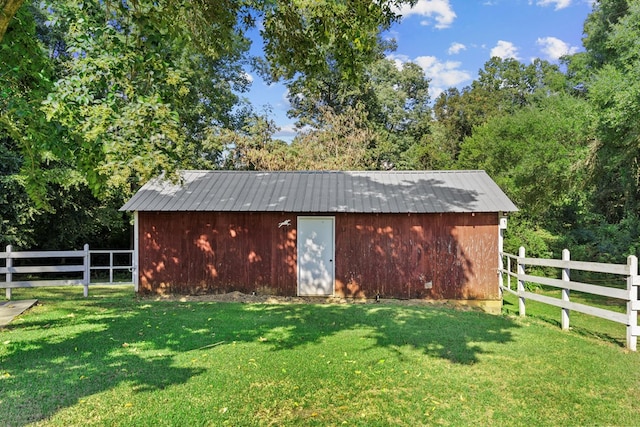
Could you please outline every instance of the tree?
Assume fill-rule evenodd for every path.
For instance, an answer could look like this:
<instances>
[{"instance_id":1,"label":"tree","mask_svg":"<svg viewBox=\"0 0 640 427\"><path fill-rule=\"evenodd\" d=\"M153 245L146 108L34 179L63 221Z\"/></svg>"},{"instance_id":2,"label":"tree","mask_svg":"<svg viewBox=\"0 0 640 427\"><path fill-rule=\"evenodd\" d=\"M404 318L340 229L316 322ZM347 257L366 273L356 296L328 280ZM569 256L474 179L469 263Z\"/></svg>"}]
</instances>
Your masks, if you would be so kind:
<instances>
[{"instance_id":1,"label":"tree","mask_svg":"<svg viewBox=\"0 0 640 427\"><path fill-rule=\"evenodd\" d=\"M450 167L457 160L463 140L473 135L474 129L495 118L518 113L521 109L543 102L548 96L566 92L567 88L566 77L557 66L536 58L530 65L525 65L514 59L503 59L495 57L487 61L479 73L479 78L463 89L451 88L439 95L434 104L434 116L439 128L433 135L425 137L425 150L435 155L435 164Z\"/></svg>"},{"instance_id":2,"label":"tree","mask_svg":"<svg viewBox=\"0 0 640 427\"><path fill-rule=\"evenodd\" d=\"M436 120L430 126L429 132L424 134L419 142L410 147L406 157L413 159L413 163L417 165L416 169L437 170L442 170L453 169L458 156L459 148L459 144L457 139L451 137L450 130L441 122Z\"/></svg>"},{"instance_id":3,"label":"tree","mask_svg":"<svg viewBox=\"0 0 640 427\"><path fill-rule=\"evenodd\" d=\"M16 247L29 247L35 243L32 220L38 211L25 191L19 175L22 164L22 159L16 146L11 146L15 142L8 138L0 138L0 249L10 244Z\"/></svg>"},{"instance_id":4,"label":"tree","mask_svg":"<svg viewBox=\"0 0 640 427\"><path fill-rule=\"evenodd\" d=\"M422 69L416 64L409 62L399 66L393 61L385 58L380 58L366 67L363 75L357 84L342 80L336 74L312 87L296 85L301 91L289 94L292 107L290 115L299 119L298 125L320 129L328 124L327 119L334 119L339 116L365 113L366 128L374 130L377 135L374 145L368 146L369 157L376 160L370 167L377 169L394 167L403 169L419 167L411 147L418 144L423 135L429 132L429 127L432 121L429 95L428 91L429 85ZM336 123L332 122L330 126L335 129Z\"/></svg>"},{"instance_id":5,"label":"tree","mask_svg":"<svg viewBox=\"0 0 640 427\"><path fill-rule=\"evenodd\" d=\"M372 169L378 160L373 158L370 148L376 144L376 133L370 126L364 107L359 105L354 108L348 107L344 113L338 114L328 107L324 107L319 127L306 127L290 144L272 138L275 128L274 124L263 117L256 117L252 125L241 134L234 133L231 154L228 160L228 166L237 169L262 170L355 170Z\"/></svg>"},{"instance_id":6,"label":"tree","mask_svg":"<svg viewBox=\"0 0 640 427\"><path fill-rule=\"evenodd\" d=\"M288 146L285 142L273 139L274 133L278 130L274 122L267 117L267 111L264 115L252 114L242 129L233 132L227 131L219 137L225 141L225 145L229 147L229 153L224 160L224 168L229 169L254 170L286 170L290 163Z\"/></svg>"},{"instance_id":7,"label":"tree","mask_svg":"<svg viewBox=\"0 0 640 427\"><path fill-rule=\"evenodd\" d=\"M311 170L358 170L373 169L379 159L371 159L370 147L375 146L377 137L375 132L370 126L364 106L359 104L354 107L347 107L343 114L338 114L326 107L323 112L323 126L305 131L295 139L291 147L297 161L286 169Z\"/></svg>"},{"instance_id":8,"label":"tree","mask_svg":"<svg viewBox=\"0 0 640 427\"><path fill-rule=\"evenodd\" d=\"M0 88L0 139L20 167L19 171L10 169L5 172L12 175L19 172L22 176L20 180L24 185L24 189L37 204L46 207L48 200L46 189L49 181L60 183L69 176L67 168L58 161L59 157L49 149L64 136L56 126L48 122L39 108L52 86L51 82L55 73L55 68L39 38L37 23L37 11L24 8L19 11L12 27L0 48L3 60L0 64L0 74L2 81ZM29 60L24 59L25 51L30 53ZM32 177L27 181L23 177Z\"/></svg>"},{"instance_id":9,"label":"tree","mask_svg":"<svg viewBox=\"0 0 640 427\"><path fill-rule=\"evenodd\" d=\"M640 171L639 129L638 124L640 117L640 77L630 70L624 70L608 65L601 69L596 78L589 87L589 96L599 110L598 121L599 144L593 152L593 178L597 185L598 190L595 195L596 203L610 222L618 222L628 215L636 216L640 205L639 177Z\"/></svg>"},{"instance_id":10,"label":"tree","mask_svg":"<svg viewBox=\"0 0 640 427\"><path fill-rule=\"evenodd\" d=\"M543 219L554 205L562 204L583 180L580 174L582 169L577 166L585 162L592 137L592 114L586 101L566 95L557 95L545 99L540 105L528 107L512 115L495 117L477 128L472 136L464 140L458 163L458 168L484 168L507 193L521 209L534 218Z\"/></svg>"},{"instance_id":11,"label":"tree","mask_svg":"<svg viewBox=\"0 0 640 427\"><path fill-rule=\"evenodd\" d=\"M73 152L80 169L96 193L113 188L135 189L150 178L164 171L170 173L182 167L194 167L203 161L202 152L220 147L207 146L205 135L212 133L211 127L234 128L233 107L240 102L233 89L243 90L248 83L238 61L248 44L241 38L199 49L189 39L176 34L171 22L177 16L190 17L190 11L178 1L166 6L151 2L88 4L69 1L61 5L48 7L48 19L66 30L66 51L58 58L64 70L44 104L47 118L64 126L74 147ZM214 36L206 33L203 38Z\"/></svg>"},{"instance_id":12,"label":"tree","mask_svg":"<svg viewBox=\"0 0 640 427\"><path fill-rule=\"evenodd\" d=\"M450 167L457 159L462 141L472 135L473 128L486 120L482 111L486 107L478 101L478 92L471 93L471 88L467 87L460 91L456 88L450 88L440 94L434 102L434 117L437 124L432 135L424 137L424 154L431 158L427 163L446 168Z\"/></svg>"},{"instance_id":13,"label":"tree","mask_svg":"<svg viewBox=\"0 0 640 427\"><path fill-rule=\"evenodd\" d=\"M566 91L566 79L557 66L544 60L536 59L529 65L525 65L515 59L509 58L504 59L493 57L485 64L484 68L480 70L478 79L473 82L469 95L478 92L474 95L485 105L480 117L488 118L497 114L512 113L523 107L530 105L537 99L548 95Z\"/></svg>"},{"instance_id":14,"label":"tree","mask_svg":"<svg viewBox=\"0 0 640 427\"><path fill-rule=\"evenodd\" d=\"M636 2L600 1L593 14L588 19L584 29L590 31L587 35L587 55L598 68L588 84L588 97L597 109L597 128L599 144L593 154L593 177L598 189L595 195L596 205L600 206L608 221L615 223L622 221L626 217L637 217L640 201L639 178L640 170L640 53L637 48L637 41L640 37L640 5Z\"/></svg>"},{"instance_id":15,"label":"tree","mask_svg":"<svg viewBox=\"0 0 640 427\"><path fill-rule=\"evenodd\" d=\"M373 2L366 0L347 0L343 2L337 2L322 0L277 0L262 3L264 24L261 32L265 42L264 48L266 61L263 71L270 79L296 82L300 91L304 86L307 92L313 93L318 88L323 89L316 82L342 81L356 83L362 78L364 69L375 60L381 57L384 46L379 39L380 33L389 28L399 17L396 13L397 8L404 3L414 4L415 0L404 1L400 0Z\"/></svg>"},{"instance_id":16,"label":"tree","mask_svg":"<svg viewBox=\"0 0 640 427\"><path fill-rule=\"evenodd\" d=\"M66 141L66 133L54 123L48 122L40 108L42 102L52 88L52 82L57 71L54 62L47 52L43 39L51 46L57 45L60 35L53 33L42 33L44 20L37 8L26 7L19 10L0 48L3 60L0 69L3 84L0 88L0 247L10 244L18 248L81 248L83 244L102 245L110 243L121 247L128 239L128 218L116 209L122 204L122 196L99 200L93 197L82 176L76 169L68 152L55 153L49 148ZM24 52L32 52L26 61Z\"/></svg>"},{"instance_id":17,"label":"tree","mask_svg":"<svg viewBox=\"0 0 640 427\"><path fill-rule=\"evenodd\" d=\"M638 3L625 0L601 0L594 3L593 11L585 21L583 43L587 51L564 58L572 92L590 103L593 109L594 141L590 148L585 177L588 183L588 190L583 193L583 199L558 213L564 217L559 222L572 225L563 229L563 242L572 248L572 252L581 251L583 257L608 262L624 262L625 256L639 252L638 237L640 233L640 194L638 187L640 172L638 143L640 111L640 75L638 71L640 64L637 42L640 32L638 25L640 16Z\"/></svg>"},{"instance_id":18,"label":"tree","mask_svg":"<svg viewBox=\"0 0 640 427\"><path fill-rule=\"evenodd\" d=\"M521 210L512 223L517 225L509 232L512 238L509 242L511 251L524 244L535 255L549 257L560 235L571 233L565 224L574 224L566 215L577 211L576 207L584 205L585 195L590 191L586 178L586 163L593 140L593 117L589 103L583 99L564 94L560 94L546 98L537 105L524 108L511 115L496 116L476 128L472 136L463 140L457 168L485 169Z\"/></svg>"},{"instance_id":19,"label":"tree","mask_svg":"<svg viewBox=\"0 0 640 427\"><path fill-rule=\"evenodd\" d=\"M24 0L0 0L0 42L2 42L4 36L8 28L11 21L14 17L19 9L23 5Z\"/></svg>"},{"instance_id":20,"label":"tree","mask_svg":"<svg viewBox=\"0 0 640 427\"><path fill-rule=\"evenodd\" d=\"M61 71L45 104L47 119L61 126L66 135L64 144L52 144L49 150L58 155L70 155L96 194L109 188L135 188L163 170L170 174L180 167L213 166L224 149L219 138L207 138L220 134L222 129L237 129L242 126L242 114L247 112L237 95L248 83L242 67L249 44L244 32L262 19L265 56L262 71L273 80L285 80L286 84L307 87L328 75L337 75L348 84L359 81L365 66L380 55L379 33L390 26L397 17L395 9L402 1L372 3L364 0L350 0L345 3L298 1L282 1L218 2L215 7L205 0L192 1L180 0L153 1L149 0L86 3L78 0L67 0L63 2L39 3L40 11L48 13L47 24L64 36L60 46L48 46Z\"/></svg>"},{"instance_id":21,"label":"tree","mask_svg":"<svg viewBox=\"0 0 640 427\"><path fill-rule=\"evenodd\" d=\"M588 53L587 57L589 60L587 65L592 69L597 69L618 56L614 49L609 45L608 41L613 28L619 21L623 17L628 14L629 8L629 0L598 0L594 3L592 12L589 14L584 24L584 33L583 44Z\"/></svg>"}]
</instances>

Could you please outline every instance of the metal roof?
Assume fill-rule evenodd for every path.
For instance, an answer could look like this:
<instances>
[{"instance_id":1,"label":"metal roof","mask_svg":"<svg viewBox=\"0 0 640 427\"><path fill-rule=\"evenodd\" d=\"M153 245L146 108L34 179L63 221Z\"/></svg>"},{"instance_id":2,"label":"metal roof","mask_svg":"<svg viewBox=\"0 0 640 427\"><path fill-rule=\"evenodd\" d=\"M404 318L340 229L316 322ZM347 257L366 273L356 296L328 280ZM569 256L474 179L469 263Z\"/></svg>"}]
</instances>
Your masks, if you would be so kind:
<instances>
[{"instance_id":1,"label":"metal roof","mask_svg":"<svg viewBox=\"0 0 640 427\"><path fill-rule=\"evenodd\" d=\"M350 212L373 213L420 213L517 211L517 208L491 178L483 171L292 171L270 172L246 171L217 171L184 171L180 173L181 183L176 184L162 178L153 179L143 186L120 210L127 211L195 211L262 212L267 211L313 213Z\"/></svg>"}]
</instances>

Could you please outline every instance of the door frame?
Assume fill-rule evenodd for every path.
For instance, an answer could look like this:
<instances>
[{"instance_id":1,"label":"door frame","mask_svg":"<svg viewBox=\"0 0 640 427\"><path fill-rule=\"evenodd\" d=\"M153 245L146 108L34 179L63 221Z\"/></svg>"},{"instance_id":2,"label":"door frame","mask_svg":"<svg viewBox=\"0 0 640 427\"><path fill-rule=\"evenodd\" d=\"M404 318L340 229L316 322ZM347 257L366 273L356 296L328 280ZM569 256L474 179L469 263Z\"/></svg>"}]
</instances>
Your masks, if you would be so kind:
<instances>
[{"instance_id":1,"label":"door frame","mask_svg":"<svg viewBox=\"0 0 640 427\"><path fill-rule=\"evenodd\" d=\"M297 221L296 255L297 292L297 296L334 296L336 284L335 265L335 216L298 216ZM300 227L300 223L309 220L329 220L331 223L331 249L332 253L330 255L331 264L330 268L331 280L331 290L329 294L315 295L302 294L301 291L301 278L300 280L301 270L299 260L300 251L299 253L301 235L299 231Z\"/></svg>"}]
</instances>

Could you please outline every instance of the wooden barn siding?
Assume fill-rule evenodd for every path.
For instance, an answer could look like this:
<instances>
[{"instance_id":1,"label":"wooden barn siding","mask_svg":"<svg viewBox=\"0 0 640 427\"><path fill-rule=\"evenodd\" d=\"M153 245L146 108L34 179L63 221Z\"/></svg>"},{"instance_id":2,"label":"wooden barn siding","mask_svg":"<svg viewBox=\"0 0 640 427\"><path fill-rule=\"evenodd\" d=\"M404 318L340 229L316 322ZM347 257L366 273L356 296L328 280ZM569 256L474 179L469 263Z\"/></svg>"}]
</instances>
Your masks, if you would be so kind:
<instances>
[{"instance_id":1,"label":"wooden barn siding","mask_svg":"<svg viewBox=\"0 0 640 427\"><path fill-rule=\"evenodd\" d=\"M336 295L348 297L373 297L378 293L384 297L499 300L497 280L498 240L498 214L445 214L335 214L336 239L335 252ZM283 295L295 295L297 291L296 250L296 215L277 213L243 213L179 212L171 213L139 212L140 262L140 291L187 293L204 292L255 291ZM278 223L286 219L291 219L291 226L278 228Z\"/></svg>"},{"instance_id":2,"label":"wooden barn siding","mask_svg":"<svg viewBox=\"0 0 640 427\"><path fill-rule=\"evenodd\" d=\"M205 292L218 293L237 291L248 293L254 291L293 296L297 290L295 216L276 213L157 212L139 212L140 291L144 293L154 292L191 293ZM292 219L292 226L278 228L278 223L286 219Z\"/></svg>"},{"instance_id":3,"label":"wooden barn siding","mask_svg":"<svg viewBox=\"0 0 640 427\"><path fill-rule=\"evenodd\" d=\"M498 213L459 214L448 213L444 214L336 214L336 294L343 296L361 296L372 297L379 293L382 297L413 298L499 300L497 269L498 265Z\"/></svg>"}]
</instances>

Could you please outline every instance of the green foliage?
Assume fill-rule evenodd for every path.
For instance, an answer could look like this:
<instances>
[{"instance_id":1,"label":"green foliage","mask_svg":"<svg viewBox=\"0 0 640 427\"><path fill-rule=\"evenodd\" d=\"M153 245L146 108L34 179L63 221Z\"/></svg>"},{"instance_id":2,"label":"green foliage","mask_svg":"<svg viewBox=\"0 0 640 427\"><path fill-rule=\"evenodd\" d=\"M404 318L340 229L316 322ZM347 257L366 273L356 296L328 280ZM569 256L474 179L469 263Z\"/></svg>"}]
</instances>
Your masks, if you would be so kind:
<instances>
[{"instance_id":1,"label":"green foliage","mask_svg":"<svg viewBox=\"0 0 640 427\"><path fill-rule=\"evenodd\" d=\"M435 161L428 163L445 168L450 168L457 162L463 140L472 136L477 128L494 119L506 118L519 113L521 109L544 103L546 98L552 95L566 93L566 77L557 66L538 59L527 65L511 58L503 59L495 57L485 63L484 68L480 70L478 79L461 91L453 87L439 95L434 104L434 115L438 128L434 135L425 137L425 152L433 153Z\"/></svg>"},{"instance_id":2,"label":"green foliage","mask_svg":"<svg viewBox=\"0 0 640 427\"><path fill-rule=\"evenodd\" d=\"M180 168L193 167L203 148L203 137L212 127L229 126L233 124L231 109L239 100L232 89L244 88L248 82L237 61L248 46L241 38L229 46L219 42L200 51L201 44L192 42L174 28L174 24L192 15L180 2L95 3L91 5L69 1L48 7L50 21L67 30L66 41L66 54L60 57L64 72L45 102L46 118L59 122L67 129L75 146L74 155L79 166L96 194L113 189L134 190L147 180L163 171L171 174Z\"/></svg>"},{"instance_id":3,"label":"green foliage","mask_svg":"<svg viewBox=\"0 0 640 427\"><path fill-rule=\"evenodd\" d=\"M230 146L230 153L225 159L225 168L230 169L265 170L287 170L287 165L292 164L291 151L288 145L282 141L271 139L277 129L274 122L263 115L252 115L240 131L223 133L219 135L223 145Z\"/></svg>"},{"instance_id":4,"label":"green foliage","mask_svg":"<svg viewBox=\"0 0 640 427\"><path fill-rule=\"evenodd\" d=\"M637 41L640 36L640 5L634 3L628 6L627 14L621 17L616 16L616 22L608 27L607 38L603 43L607 50L608 61L596 72L589 86L589 98L597 109L597 129L600 143L594 153L594 164L593 175L597 188L596 203L604 208L602 212L609 222L617 223L626 217L636 216L640 207L640 193L638 184L640 153L638 139L640 132L640 57L637 47ZM589 54L597 57L598 51Z\"/></svg>"},{"instance_id":5,"label":"green foliage","mask_svg":"<svg viewBox=\"0 0 640 427\"><path fill-rule=\"evenodd\" d=\"M296 81L291 87L290 100L292 104L291 115L299 119L299 126L310 126L318 131L327 126L330 131L340 133L335 117L352 117L357 124L351 124L348 119L343 122L348 127L355 126L369 129L375 132L375 138L369 137L370 142L366 147L371 162L366 166L375 169L387 169L393 167L400 169L417 168L421 166L414 147L418 145L422 137L429 132L431 121L428 88L428 81L420 67L412 63L407 63L399 67L391 60L382 58L368 64L359 82L355 83L348 80L340 79L338 75L332 74L323 79L317 80L314 85L303 85ZM357 160L350 168L360 168L363 164ZM341 161L343 167L349 168L348 163ZM351 130L345 129L343 133L350 134Z\"/></svg>"},{"instance_id":6,"label":"green foliage","mask_svg":"<svg viewBox=\"0 0 640 427\"><path fill-rule=\"evenodd\" d=\"M0 250L10 244L18 248L23 247L28 247L34 244L33 220L38 211L27 194L21 181L19 173L23 159L18 155L16 148L9 145L14 143L8 138L2 138L0 142Z\"/></svg>"},{"instance_id":7,"label":"green foliage","mask_svg":"<svg viewBox=\"0 0 640 427\"><path fill-rule=\"evenodd\" d=\"M29 178L20 172L23 160L11 138L0 139L0 249L10 244L17 250L33 249L54 250L80 248L87 242L94 248L129 248L129 216L117 210L125 202L122 194L110 198L96 199L80 177L60 161L54 161L57 165L54 169L39 168L42 177L47 203L45 210L28 195L26 188L29 184Z\"/></svg>"},{"instance_id":8,"label":"green foliage","mask_svg":"<svg viewBox=\"0 0 640 427\"><path fill-rule=\"evenodd\" d=\"M366 107L371 125L376 131L378 141L376 145L371 146L371 152L376 161L374 165L375 169L387 169L393 167L400 169L418 169L422 167L421 160L416 153L424 135L429 133L432 120L431 115L430 99L428 90L429 86L423 70L416 64L408 62L399 67L392 60L384 59L376 62L372 65L367 75L369 79L368 90L368 96L362 101Z\"/></svg>"},{"instance_id":9,"label":"green foliage","mask_svg":"<svg viewBox=\"0 0 640 427\"><path fill-rule=\"evenodd\" d=\"M545 229L538 219L533 220L529 218L524 214L519 212L509 216L509 227L505 236L504 247L505 252L512 254L517 255L520 247L525 247L527 256L543 258L558 258L561 251L557 253L557 244L558 236Z\"/></svg>"},{"instance_id":10,"label":"green foliage","mask_svg":"<svg viewBox=\"0 0 640 427\"><path fill-rule=\"evenodd\" d=\"M561 92L565 90L564 84L565 80L558 67L540 59L536 59L531 64L526 65L512 58L500 59L502 58L494 57L485 63L484 68L480 70L478 79L472 83L470 93L476 105L476 110L485 120L494 116L515 113L521 108L533 104L536 99Z\"/></svg>"},{"instance_id":11,"label":"green foliage","mask_svg":"<svg viewBox=\"0 0 640 427\"><path fill-rule=\"evenodd\" d=\"M48 120L61 126L65 136L62 142L48 144L54 155L69 159L80 171L96 195L117 189L134 190L152 176L165 171L170 175L179 168L208 168L218 166L225 148L221 134L242 128L247 108L236 108L242 103L233 91L243 91L248 82L241 67L249 45L243 31L255 25L255 17L261 17L266 59L263 70L274 80L284 79L288 84L309 87L319 80L334 76L346 83L359 81L363 70L383 51L377 36L397 18L393 7L397 2L374 4L356 1L347 4L307 2L226 2L212 7L208 2L152 1L86 3L74 0L40 5L38 11L46 14L46 32L62 35L56 44L47 46L60 70L43 106Z\"/></svg>"},{"instance_id":12,"label":"green foliage","mask_svg":"<svg viewBox=\"0 0 640 427\"><path fill-rule=\"evenodd\" d=\"M264 50L267 64L264 74L274 80L296 80L303 85L314 85L316 81L325 81L331 75L333 79L355 83L360 81L367 66L380 56L379 34L390 27L398 18L392 7L404 1L393 1L373 2L362 0L350 0L343 2L304 0L285 1L276 0L271 2L264 2L264 22L261 32L265 42Z\"/></svg>"},{"instance_id":13,"label":"green foliage","mask_svg":"<svg viewBox=\"0 0 640 427\"><path fill-rule=\"evenodd\" d=\"M45 120L40 105L52 87L51 80L55 74L55 66L47 55L38 24L42 19L37 9L25 7L18 12L1 46L3 61L0 65L0 74L3 83L0 88L0 248L10 244L17 249L40 248L53 249L79 247L88 242L117 241L127 220L116 212L112 203L107 207L87 198L89 194L82 178L69 161L69 150L59 151L57 156L50 148L67 140L59 127ZM30 52L31 56L25 60L24 52ZM112 237L105 236L105 228L109 231ZM51 35L49 40L55 40L55 35Z\"/></svg>"},{"instance_id":14,"label":"green foliage","mask_svg":"<svg viewBox=\"0 0 640 427\"><path fill-rule=\"evenodd\" d=\"M16 16L0 48L0 53L3 59L0 65L0 140L3 140L3 148L9 151L8 155L14 158L11 163L19 165L19 170L10 167L2 172L9 174L22 174L26 190L34 201L44 208L48 207L48 197L46 193L47 176L40 171L43 164L49 169L57 168L55 157L49 149L60 136L59 130L45 120L44 114L39 110L40 104L51 87L51 79L54 72L54 68L37 36L36 19L36 11L22 8ZM20 151L22 158L13 156L13 151ZM25 52L29 52L28 60L24 60ZM56 178L55 173L48 177Z\"/></svg>"},{"instance_id":15,"label":"green foliage","mask_svg":"<svg viewBox=\"0 0 640 427\"><path fill-rule=\"evenodd\" d=\"M532 217L542 219L551 207L560 204L576 190L583 180L581 165L585 162L591 137L590 124L592 118L588 104L583 100L565 95L556 95L544 99L539 106L525 108L512 115L498 116L477 128L472 136L463 142L458 164L458 168L478 168L485 169L513 200L519 206Z\"/></svg>"},{"instance_id":16,"label":"green foliage","mask_svg":"<svg viewBox=\"0 0 640 427\"><path fill-rule=\"evenodd\" d=\"M451 146L450 153L451 160L456 160L460 144L465 137L471 136L473 127L479 124L481 119L481 114L476 109L481 107L470 101L475 101L475 93L472 97L469 88L462 93L457 88L450 88L439 95L435 101L434 106L434 115L437 123L440 127L439 132L441 136L437 139L444 140L440 145Z\"/></svg>"},{"instance_id":17,"label":"green foliage","mask_svg":"<svg viewBox=\"0 0 640 427\"><path fill-rule=\"evenodd\" d=\"M455 163L458 153L459 147L457 141L453 138L444 125L441 122L437 121L431 124L429 132L424 134L418 143L411 146L406 153L407 158L413 159L413 165L415 169L440 170L454 169Z\"/></svg>"},{"instance_id":18,"label":"green foliage","mask_svg":"<svg viewBox=\"0 0 640 427\"><path fill-rule=\"evenodd\" d=\"M583 44L587 51L588 65L593 68L599 68L610 61L616 59L618 55L608 44L608 40L612 31L612 27L616 25L621 18L628 14L629 5L635 3L627 0L597 0L594 4L592 13L590 13L585 22L584 27L584 35Z\"/></svg>"},{"instance_id":19,"label":"green foliage","mask_svg":"<svg viewBox=\"0 0 640 427\"><path fill-rule=\"evenodd\" d=\"M631 215L615 223L608 221L604 214L599 213L597 207L590 206L591 201L578 202L563 207L562 212L556 212L557 223L549 225L558 236L556 247L556 252L562 248L570 248L573 258L583 260L596 260L600 262L620 263L624 265L628 256L640 254L640 242L637 237L640 233L640 221L637 215Z\"/></svg>"}]
</instances>

